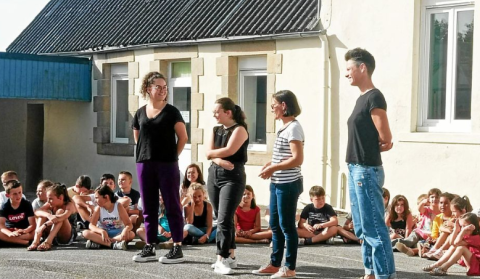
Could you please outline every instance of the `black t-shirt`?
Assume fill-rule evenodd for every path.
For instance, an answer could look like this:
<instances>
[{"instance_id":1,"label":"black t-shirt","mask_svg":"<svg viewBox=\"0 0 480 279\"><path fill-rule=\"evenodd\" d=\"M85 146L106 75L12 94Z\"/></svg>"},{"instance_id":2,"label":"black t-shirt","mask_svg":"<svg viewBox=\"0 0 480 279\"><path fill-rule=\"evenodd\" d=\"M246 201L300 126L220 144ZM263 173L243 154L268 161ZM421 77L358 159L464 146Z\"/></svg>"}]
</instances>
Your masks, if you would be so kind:
<instances>
[{"instance_id":1,"label":"black t-shirt","mask_svg":"<svg viewBox=\"0 0 480 279\"><path fill-rule=\"evenodd\" d=\"M33 208L30 202L22 198L19 207L15 209L12 207L10 199L4 204L0 210L0 217L6 218L5 226L8 228L26 229L30 224L28 220L29 217L33 217L34 213Z\"/></svg>"},{"instance_id":2,"label":"black t-shirt","mask_svg":"<svg viewBox=\"0 0 480 279\"><path fill-rule=\"evenodd\" d=\"M231 136L233 132L236 128L241 126L238 124L237 124L225 129L223 125L221 126L216 126L213 128L214 138L214 148L216 149L226 147ZM249 142L249 137L233 155L221 159L223 159L233 163L246 163L248 159L247 150Z\"/></svg>"},{"instance_id":3,"label":"black t-shirt","mask_svg":"<svg viewBox=\"0 0 480 279\"><path fill-rule=\"evenodd\" d=\"M174 127L177 122L184 122L184 121L178 109L168 103L158 115L151 119L147 117L146 110L146 106L139 108L135 114L132 123L132 129L139 130L139 135L136 150L136 162L151 161L170 162L174 162L178 161L176 134Z\"/></svg>"},{"instance_id":4,"label":"black t-shirt","mask_svg":"<svg viewBox=\"0 0 480 279\"><path fill-rule=\"evenodd\" d=\"M318 224L325 223L331 220L330 219L330 218L337 215L334 210L332 206L328 204L325 204L322 208L318 209L314 207L313 202L312 204L308 204L302 211L301 216L301 218L307 220L308 224L312 226Z\"/></svg>"},{"instance_id":5,"label":"black t-shirt","mask_svg":"<svg viewBox=\"0 0 480 279\"><path fill-rule=\"evenodd\" d=\"M378 166L382 165L379 143L379 134L375 126L371 117L371 109L378 108L386 110L387 106L384 96L378 89L374 89L362 95L358 98L352 113L347 122L348 126L348 141L346 157L346 162L356 164L371 166Z\"/></svg>"},{"instance_id":6,"label":"black t-shirt","mask_svg":"<svg viewBox=\"0 0 480 279\"><path fill-rule=\"evenodd\" d=\"M131 200L130 206L132 206L136 204L138 204L138 200L140 199L140 193L137 191L133 189L131 189L129 194L126 194L119 190L115 193L118 197L122 197L126 196L130 198Z\"/></svg>"}]
</instances>

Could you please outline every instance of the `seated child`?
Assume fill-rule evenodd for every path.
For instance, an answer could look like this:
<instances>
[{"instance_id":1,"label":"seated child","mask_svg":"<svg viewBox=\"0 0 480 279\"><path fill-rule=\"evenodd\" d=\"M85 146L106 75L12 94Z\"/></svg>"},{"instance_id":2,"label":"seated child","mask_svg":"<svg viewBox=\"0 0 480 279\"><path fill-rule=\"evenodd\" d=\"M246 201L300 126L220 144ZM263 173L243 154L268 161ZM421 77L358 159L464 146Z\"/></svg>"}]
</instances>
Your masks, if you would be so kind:
<instances>
[{"instance_id":1,"label":"seated child","mask_svg":"<svg viewBox=\"0 0 480 279\"><path fill-rule=\"evenodd\" d=\"M384 187L382 187L382 191L383 191L382 195L384 202L385 214L384 212L385 219L390 211L390 203L389 205L390 197L390 193L388 189Z\"/></svg>"},{"instance_id":2,"label":"seated child","mask_svg":"<svg viewBox=\"0 0 480 279\"><path fill-rule=\"evenodd\" d=\"M359 244L361 243L360 239L357 238L354 231L354 226L352 217L351 213L348 213L344 224L343 227L339 225L337 226L338 232L337 230L337 235L341 236L343 241L345 244L349 244L354 243Z\"/></svg>"},{"instance_id":3,"label":"seated child","mask_svg":"<svg viewBox=\"0 0 480 279\"><path fill-rule=\"evenodd\" d=\"M262 231L261 224L260 208L256 204L255 199L255 195L253 189L250 185L246 185L242 201L236 210L234 218L236 231L235 238L235 243L270 243L272 236L272 231L268 229L269 230Z\"/></svg>"},{"instance_id":4,"label":"seated child","mask_svg":"<svg viewBox=\"0 0 480 279\"><path fill-rule=\"evenodd\" d=\"M452 218L456 219L466 213L471 211L472 207L469 200L467 196L462 197L456 197L451 201L450 205L450 209L452 213ZM439 246L434 245L431 250L423 255L424 258L430 258L428 259L438 260L441 256L441 254L449 248L453 239L451 233L447 238L447 239L439 248L435 248Z\"/></svg>"},{"instance_id":5,"label":"seated child","mask_svg":"<svg viewBox=\"0 0 480 279\"><path fill-rule=\"evenodd\" d=\"M396 195L393 199L391 204L389 213L388 213L385 221L386 225L390 228L390 238L392 241L392 245L395 245L396 241L393 240L403 239L412 232L413 226L413 218L409 208L409 203L405 196L401 195Z\"/></svg>"},{"instance_id":6,"label":"seated child","mask_svg":"<svg viewBox=\"0 0 480 279\"><path fill-rule=\"evenodd\" d=\"M211 204L205 200L206 192L204 186L199 183L192 183L189 188L189 197L191 201L185 208L185 218L186 223L184 227L184 243L200 244L209 243L215 241L216 232L216 228L214 229L212 225L213 219L213 209Z\"/></svg>"},{"instance_id":7,"label":"seated child","mask_svg":"<svg viewBox=\"0 0 480 279\"><path fill-rule=\"evenodd\" d=\"M28 248L29 251L37 250L40 251L45 251L50 250L54 239L60 244L71 244L76 234L71 225L68 218L76 212L74 204L71 201L68 195L66 186L64 185L55 184L47 189L47 194L48 202L46 203L34 213L37 218L37 227L34 239L32 243ZM41 237L44 237L44 242L40 244Z\"/></svg>"},{"instance_id":8,"label":"seated child","mask_svg":"<svg viewBox=\"0 0 480 279\"><path fill-rule=\"evenodd\" d=\"M94 193L91 189L91 180L89 176L85 175L82 175L78 177L76 181L75 186L69 187L67 190L68 194L71 199L76 195L89 195Z\"/></svg>"},{"instance_id":9,"label":"seated child","mask_svg":"<svg viewBox=\"0 0 480 279\"><path fill-rule=\"evenodd\" d=\"M36 193L37 197L32 203L33 210L36 211L39 209L48 201L46 192L48 188L54 185L54 183L48 180L41 180L37 186L37 188Z\"/></svg>"},{"instance_id":10,"label":"seated child","mask_svg":"<svg viewBox=\"0 0 480 279\"><path fill-rule=\"evenodd\" d=\"M432 242L435 240L431 238L432 227L432 223L436 215L440 213L439 204L439 198L441 194L440 190L436 188L433 188L428 191L428 197L421 201L418 205L418 210L420 214L420 220L416 227L413 231L407 238L401 239L395 244L395 248L399 251L404 253L409 256L413 256L417 254L423 249L423 245L416 245L421 241Z\"/></svg>"},{"instance_id":11,"label":"seated child","mask_svg":"<svg viewBox=\"0 0 480 279\"><path fill-rule=\"evenodd\" d=\"M14 171L5 171L1 176L2 183L5 189L5 187L8 181L13 180L19 180L18 177L17 173ZM6 195L6 191L1 191L0 194L0 206L4 204L9 200L7 196ZM22 196L25 200L26 199L25 195L22 194Z\"/></svg>"},{"instance_id":12,"label":"seated child","mask_svg":"<svg viewBox=\"0 0 480 279\"><path fill-rule=\"evenodd\" d=\"M337 215L334 210L329 204L325 203L325 190L320 186L314 186L310 189L309 193L312 204L306 205L300 216L300 220L298 224L298 228L299 244L307 245L322 242L326 242L329 244L334 244L334 237L337 233L337 228L338 222Z\"/></svg>"},{"instance_id":13,"label":"seated child","mask_svg":"<svg viewBox=\"0 0 480 279\"><path fill-rule=\"evenodd\" d=\"M422 257L427 258L431 258L437 260L442 256L443 252L441 248L445 243L447 247L449 245L447 240L453 231L455 220L455 216L454 216L450 206L451 201L454 199L454 195L446 192L440 195L440 199L439 204L441 214L437 215L434 220L432 226L432 239L436 239L434 244L430 251L422 255Z\"/></svg>"},{"instance_id":14,"label":"seated child","mask_svg":"<svg viewBox=\"0 0 480 279\"><path fill-rule=\"evenodd\" d=\"M190 201L188 193L189 186L193 183L199 183L203 185L205 185L205 181L204 181L202 172L199 166L198 165L193 163L188 166L187 166L182 184L180 187L180 200L181 204L183 207L187 206Z\"/></svg>"},{"instance_id":15,"label":"seated child","mask_svg":"<svg viewBox=\"0 0 480 279\"><path fill-rule=\"evenodd\" d=\"M430 273L430 275L437 276L446 276L449 268L457 262L461 265L467 267L467 276L480 276L480 230L478 217L473 213L466 213L461 216L455 222L451 240L451 246L438 261L421 269Z\"/></svg>"},{"instance_id":16,"label":"seated child","mask_svg":"<svg viewBox=\"0 0 480 279\"><path fill-rule=\"evenodd\" d=\"M171 233L166 215L165 207L161 193L159 193L159 213L158 226L157 239L159 243L160 248L165 249L171 249L173 246L173 242L171 238ZM136 229L136 233L142 241L138 241L134 244L136 249L143 249L146 243L146 232L144 227ZM138 205L139 210L143 209L142 208L141 199L140 197Z\"/></svg>"},{"instance_id":17,"label":"seated child","mask_svg":"<svg viewBox=\"0 0 480 279\"><path fill-rule=\"evenodd\" d=\"M127 171L120 171L118 178L118 185L120 189L114 194L120 198L129 197L129 203L126 209L133 226L133 230L131 231L136 231L137 228L139 228L143 220L143 217L140 210L138 208L138 201L140 198L140 193L132 188L132 174Z\"/></svg>"},{"instance_id":18,"label":"seated child","mask_svg":"<svg viewBox=\"0 0 480 279\"><path fill-rule=\"evenodd\" d=\"M35 223L35 219L32 205L27 200L22 198L22 185L17 180L10 180L4 185L8 199L6 203L0 206L0 241L27 246L30 240L34 239Z\"/></svg>"},{"instance_id":19,"label":"seated child","mask_svg":"<svg viewBox=\"0 0 480 279\"><path fill-rule=\"evenodd\" d=\"M132 225L125 209L118 201L112 190L109 186L99 186L95 191L95 197L97 204L91 217L91 222L88 230L83 231L82 235L87 239L86 248L89 249L95 249L100 248L101 245L117 250L127 250L127 243L133 239L135 235L132 231Z\"/></svg>"}]
</instances>

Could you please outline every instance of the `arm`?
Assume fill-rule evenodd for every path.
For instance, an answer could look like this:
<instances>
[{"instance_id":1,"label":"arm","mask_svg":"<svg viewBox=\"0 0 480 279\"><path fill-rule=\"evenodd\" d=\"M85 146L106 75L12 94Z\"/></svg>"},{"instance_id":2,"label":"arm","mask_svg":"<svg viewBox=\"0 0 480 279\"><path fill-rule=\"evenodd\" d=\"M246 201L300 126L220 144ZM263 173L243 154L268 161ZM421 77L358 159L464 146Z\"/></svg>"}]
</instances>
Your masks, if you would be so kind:
<instances>
[{"instance_id":1,"label":"arm","mask_svg":"<svg viewBox=\"0 0 480 279\"><path fill-rule=\"evenodd\" d=\"M407 217L406 223L405 236L406 237L408 237L412 231L413 229L414 223L412 214L409 214Z\"/></svg>"},{"instance_id":2,"label":"arm","mask_svg":"<svg viewBox=\"0 0 480 279\"><path fill-rule=\"evenodd\" d=\"M255 219L254 228L250 230L243 232L245 233L245 237L249 238L252 234L256 233L261 231L261 221L260 212L257 212Z\"/></svg>"},{"instance_id":3,"label":"arm","mask_svg":"<svg viewBox=\"0 0 480 279\"><path fill-rule=\"evenodd\" d=\"M242 232L241 227L239 230L237 226L238 224L238 220L237 213L235 213L234 216L234 227L236 232L235 235L237 237L243 237L243 230Z\"/></svg>"},{"instance_id":4,"label":"arm","mask_svg":"<svg viewBox=\"0 0 480 279\"><path fill-rule=\"evenodd\" d=\"M425 206L428 202L428 199L424 199L419 203L418 208L418 210L420 214L424 214L426 210L425 207Z\"/></svg>"},{"instance_id":5,"label":"arm","mask_svg":"<svg viewBox=\"0 0 480 279\"><path fill-rule=\"evenodd\" d=\"M209 239L213 228L213 209L211 204L207 202L207 218L206 223L207 227L206 231L207 239L208 241L208 237Z\"/></svg>"},{"instance_id":6,"label":"arm","mask_svg":"<svg viewBox=\"0 0 480 279\"><path fill-rule=\"evenodd\" d=\"M329 221L324 223L317 224L313 227L317 230L324 228L333 227L338 225L338 220L337 216L331 216L329 219Z\"/></svg>"},{"instance_id":7,"label":"arm","mask_svg":"<svg viewBox=\"0 0 480 279\"><path fill-rule=\"evenodd\" d=\"M194 205L191 203L189 203L185 208L185 218L186 224L193 224L194 214Z\"/></svg>"},{"instance_id":8,"label":"arm","mask_svg":"<svg viewBox=\"0 0 480 279\"><path fill-rule=\"evenodd\" d=\"M137 205L138 204L134 204L134 209L131 209L129 208L127 213L130 215L138 215L140 214L140 210L138 210Z\"/></svg>"},{"instance_id":9,"label":"arm","mask_svg":"<svg viewBox=\"0 0 480 279\"><path fill-rule=\"evenodd\" d=\"M139 134L139 130L134 129L133 132L134 140L136 145L138 142Z\"/></svg>"},{"instance_id":10,"label":"arm","mask_svg":"<svg viewBox=\"0 0 480 279\"><path fill-rule=\"evenodd\" d=\"M6 218L4 217L0 217L0 231L4 234L10 237L12 236L12 232L8 229L7 229L5 224L6 220Z\"/></svg>"},{"instance_id":11,"label":"arm","mask_svg":"<svg viewBox=\"0 0 480 279\"><path fill-rule=\"evenodd\" d=\"M125 208L119 204L115 205L118 207L119 216L125 226L121 233L121 240L128 240L129 233L133 228L133 226L130 219L128 214Z\"/></svg>"},{"instance_id":12,"label":"arm","mask_svg":"<svg viewBox=\"0 0 480 279\"><path fill-rule=\"evenodd\" d=\"M185 124L182 122L177 122L174 127L175 131L176 134L178 139L177 144L177 155L179 156L182 152L188 140L188 137Z\"/></svg>"},{"instance_id":13,"label":"arm","mask_svg":"<svg viewBox=\"0 0 480 279\"><path fill-rule=\"evenodd\" d=\"M61 222L70 217L70 215L71 215L76 212L75 207L73 203L74 202L69 202L66 206L64 213L56 215L55 216L57 217L55 221L53 222L56 223Z\"/></svg>"},{"instance_id":14,"label":"arm","mask_svg":"<svg viewBox=\"0 0 480 279\"><path fill-rule=\"evenodd\" d=\"M387 115L386 110L378 108L375 108L371 110L371 116L374 124L379 134L379 140L380 150L381 152L390 150L393 146L392 139L392 135L390 129Z\"/></svg>"},{"instance_id":15,"label":"arm","mask_svg":"<svg viewBox=\"0 0 480 279\"><path fill-rule=\"evenodd\" d=\"M19 230L22 234L34 233L33 232L35 231L36 227L36 223L35 218L34 216L29 216L31 217L28 217L29 226L27 228Z\"/></svg>"},{"instance_id":16,"label":"arm","mask_svg":"<svg viewBox=\"0 0 480 279\"><path fill-rule=\"evenodd\" d=\"M390 217L390 213L387 213L387 215L385 219L385 223L388 229L389 228L391 227Z\"/></svg>"},{"instance_id":17,"label":"arm","mask_svg":"<svg viewBox=\"0 0 480 279\"><path fill-rule=\"evenodd\" d=\"M248 134L246 130L243 126L238 126L233 132L228 142L226 147L219 148L217 149L213 149L213 134L211 141L211 148L207 149L206 153L207 159L220 158L224 158L232 155L236 153L248 138Z\"/></svg>"},{"instance_id":18,"label":"arm","mask_svg":"<svg viewBox=\"0 0 480 279\"><path fill-rule=\"evenodd\" d=\"M270 178L274 172L278 170L291 169L295 167L300 166L303 162L304 157L303 150L303 143L298 140L293 140L289 142L289 143L292 154L292 157L288 158L288 159L277 164L272 165L271 163L267 166L263 168L259 176L264 179Z\"/></svg>"},{"instance_id":19,"label":"arm","mask_svg":"<svg viewBox=\"0 0 480 279\"><path fill-rule=\"evenodd\" d=\"M308 231L313 233L315 230L311 225L306 222L307 220L303 218L300 218L298 225L298 228L307 230Z\"/></svg>"}]
</instances>

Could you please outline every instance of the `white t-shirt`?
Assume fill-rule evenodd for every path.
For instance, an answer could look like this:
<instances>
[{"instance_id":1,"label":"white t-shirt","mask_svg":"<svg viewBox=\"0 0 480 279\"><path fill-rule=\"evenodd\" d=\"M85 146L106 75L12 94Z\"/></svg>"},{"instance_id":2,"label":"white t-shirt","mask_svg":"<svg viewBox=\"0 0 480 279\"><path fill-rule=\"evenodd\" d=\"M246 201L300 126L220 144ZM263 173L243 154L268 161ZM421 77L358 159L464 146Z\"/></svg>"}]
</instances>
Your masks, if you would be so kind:
<instances>
[{"instance_id":1,"label":"white t-shirt","mask_svg":"<svg viewBox=\"0 0 480 279\"><path fill-rule=\"evenodd\" d=\"M284 128L279 131L276 138L273 149L272 161L272 165L278 164L292 157L292 152L290 148L290 142L294 140L301 141L303 145L305 138L303 128L297 120L293 120ZM283 170L279 170L274 172L271 178L271 183L287 183L295 181L302 178L301 167L297 165L297 167L290 169Z\"/></svg>"}]
</instances>

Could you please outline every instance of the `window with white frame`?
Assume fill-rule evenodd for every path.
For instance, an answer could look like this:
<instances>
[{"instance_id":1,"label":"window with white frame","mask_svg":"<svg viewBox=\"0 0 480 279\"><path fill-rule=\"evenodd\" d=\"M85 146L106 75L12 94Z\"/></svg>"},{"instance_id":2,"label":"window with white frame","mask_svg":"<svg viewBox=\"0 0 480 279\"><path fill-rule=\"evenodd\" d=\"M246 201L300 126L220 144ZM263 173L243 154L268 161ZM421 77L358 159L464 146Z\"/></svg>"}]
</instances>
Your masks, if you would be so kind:
<instances>
[{"instance_id":1,"label":"window with white frame","mask_svg":"<svg viewBox=\"0 0 480 279\"><path fill-rule=\"evenodd\" d=\"M127 64L113 64L111 67L111 143L128 143L128 136L131 132L129 120L128 103L128 68Z\"/></svg>"},{"instance_id":2,"label":"window with white frame","mask_svg":"<svg viewBox=\"0 0 480 279\"><path fill-rule=\"evenodd\" d=\"M180 111L185 122L188 138L187 146L185 148L189 149L191 140L191 71L191 61L177 61L170 63L170 74L168 88L169 86L169 92L168 101Z\"/></svg>"},{"instance_id":3,"label":"window with white frame","mask_svg":"<svg viewBox=\"0 0 480 279\"><path fill-rule=\"evenodd\" d=\"M244 110L246 117L246 122L248 126L249 139L250 143L248 149L252 151L267 151L266 140L266 133L267 93L266 95L267 86L266 56L252 56L250 57L241 57L238 59L239 71L239 84L238 105Z\"/></svg>"},{"instance_id":4,"label":"window with white frame","mask_svg":"<svg viewBox=\"0 0 480 279\"><path fill-rule=\"evenodd\" d=\"M420 75L419 114L417 131L445 132L470 132L472 82L474 9L473 2L428 0L424 2L422 17L422 43Z\"/></svg>"}]
</instances>

